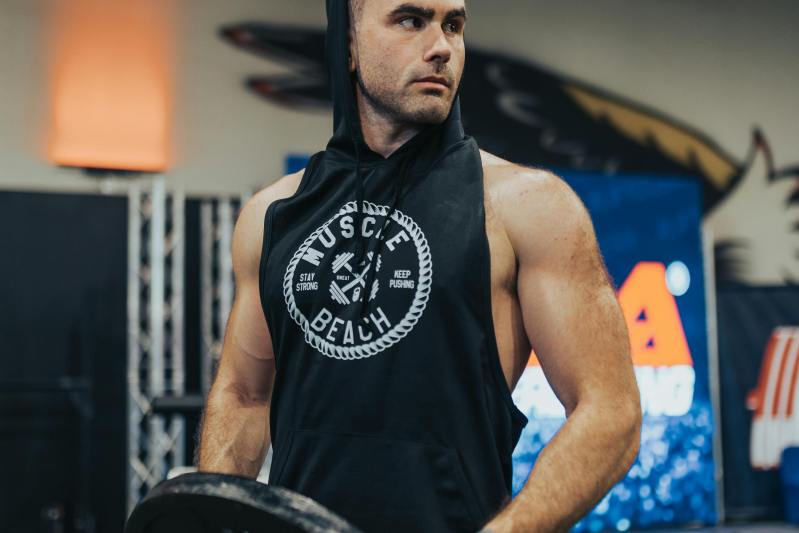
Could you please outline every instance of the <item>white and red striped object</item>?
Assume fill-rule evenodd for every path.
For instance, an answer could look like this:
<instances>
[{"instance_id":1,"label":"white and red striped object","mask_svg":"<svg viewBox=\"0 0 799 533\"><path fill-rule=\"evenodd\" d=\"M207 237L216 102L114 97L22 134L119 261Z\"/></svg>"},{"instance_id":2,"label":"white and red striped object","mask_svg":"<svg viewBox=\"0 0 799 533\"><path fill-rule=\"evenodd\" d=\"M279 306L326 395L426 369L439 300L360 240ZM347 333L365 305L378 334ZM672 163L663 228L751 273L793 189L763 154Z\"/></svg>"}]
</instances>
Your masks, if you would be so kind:
<instances>
[{"instance_id":1,"label":"white and red striped object","mask_svg":"<svg viewBox=\"0 0 799 533\"><path fill-rule=\"evenodd\" d=\"M788 446L799 446L799 327L778 327L773 332L768 342L759 375L757 388L750 392L746 400L747 408L753 411L750 446L750 461L753 468L759 470L775 469L779 467L781 453Z\"/></svg>"}]
</instances>

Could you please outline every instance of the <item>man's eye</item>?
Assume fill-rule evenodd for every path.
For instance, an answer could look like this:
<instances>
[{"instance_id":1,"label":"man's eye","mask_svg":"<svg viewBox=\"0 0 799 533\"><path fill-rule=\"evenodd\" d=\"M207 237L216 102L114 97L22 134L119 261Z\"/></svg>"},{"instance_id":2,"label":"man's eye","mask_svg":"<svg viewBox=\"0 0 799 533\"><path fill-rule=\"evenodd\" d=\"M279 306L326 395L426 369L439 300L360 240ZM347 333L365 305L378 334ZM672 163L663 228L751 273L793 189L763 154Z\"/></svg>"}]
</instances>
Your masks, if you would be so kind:
<instances>
[{"instance_id":1,"label":"man's eye","mask_svg":"<svg viewBox=\"0 0 799 533\"><path fill-rule=\"evenodd\" d=\"M459 32L461 28L460 24L456 22L446 22L444 25L445 31L447 31L453 33L459 33Z\"/></svg>"},{"instance_id":2,"label":"man's eye","mask_svg":"<svg viewBox=\"0 0 799 533\"><path fill-rule=\"evenodd\" d=\"M408 29L420 29L423 25L422 20L417 17L406 17L399 21L400 25Z\"/></svg>"}]
</instances>

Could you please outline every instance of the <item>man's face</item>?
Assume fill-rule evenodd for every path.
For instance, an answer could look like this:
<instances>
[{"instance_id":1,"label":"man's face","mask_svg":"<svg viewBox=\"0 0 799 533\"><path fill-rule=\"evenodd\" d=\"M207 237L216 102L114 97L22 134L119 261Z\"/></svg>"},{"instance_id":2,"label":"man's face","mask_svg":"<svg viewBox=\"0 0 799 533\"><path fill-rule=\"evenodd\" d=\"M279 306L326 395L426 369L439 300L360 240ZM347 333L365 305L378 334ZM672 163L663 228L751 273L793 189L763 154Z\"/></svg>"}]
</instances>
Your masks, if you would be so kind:
<instances>
[{"instance_id":1,"label":"man's face","mask_svg":"<svg viewBox=\"0 0 799 533\"><path fill-rule=\"evenodd\" d=\"M354 31L351 31L350 59L350 71L355 73L360 91L366 100L379 112L398 122L407 123L436 124L443 122L448 115L463 72L465 57L464 32L466 17L463 0L353 0ZM430 77L438 78L441 83L420 80Z\"/></svg>"}]
</instances>

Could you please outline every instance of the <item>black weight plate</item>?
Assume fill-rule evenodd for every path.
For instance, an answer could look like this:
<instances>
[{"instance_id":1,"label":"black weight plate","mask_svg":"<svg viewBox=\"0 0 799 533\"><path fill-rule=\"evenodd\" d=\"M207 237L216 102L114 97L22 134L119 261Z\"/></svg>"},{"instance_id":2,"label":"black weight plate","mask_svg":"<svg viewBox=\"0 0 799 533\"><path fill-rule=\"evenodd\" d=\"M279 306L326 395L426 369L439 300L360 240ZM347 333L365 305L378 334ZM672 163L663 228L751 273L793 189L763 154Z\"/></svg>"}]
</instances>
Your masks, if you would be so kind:
<instances>
[{"instance_id":1,"label":"black weight plate","mask_svg":"<svg viewBox=\"0 0 799 533\"><path fill-rule=\"evenodd\" d=\"M271 486L243 477L211 473L191 473L182 475L158 484L136 507L126 523L124 533L330 533L334 532L361 533L343 519L312 499L282 487Z\"/></svg>"}]
</instances>

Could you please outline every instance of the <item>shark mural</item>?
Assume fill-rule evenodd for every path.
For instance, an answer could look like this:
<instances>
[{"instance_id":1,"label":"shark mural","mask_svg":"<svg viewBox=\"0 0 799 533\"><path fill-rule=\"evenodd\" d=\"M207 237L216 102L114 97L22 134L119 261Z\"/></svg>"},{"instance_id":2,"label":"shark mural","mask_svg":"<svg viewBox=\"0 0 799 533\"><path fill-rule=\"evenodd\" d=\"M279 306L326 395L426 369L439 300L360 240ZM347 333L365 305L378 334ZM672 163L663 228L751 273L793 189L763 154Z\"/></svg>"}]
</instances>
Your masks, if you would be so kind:
<instances>
[{"instance_id":1,"label":"shark mural","mask_svg":"<svg viewBox=\"0 0 799 533\"><path fill-rule=\"evenodd\" d=\"M678 122L667 115L585 83L558 74L531 61L469 46L462 86L462 112L465 129L478 140L481 147L504 158L525 165L598 172L610 177L627 173L664 174L703 182L704 223L713 233L716 254L716 280L721 284L790 284L799 282L799 164L776 169L765 133L754 129L749 153L740 158L730 154L695 127ZM221 27L220 36L233 46L289 67L294 72L287 75L251 76L244 82L249 90L275 104L301 110L331 108L324 66L324 33L322 29L251 22Z\"/></svg>"}]
</instances>

